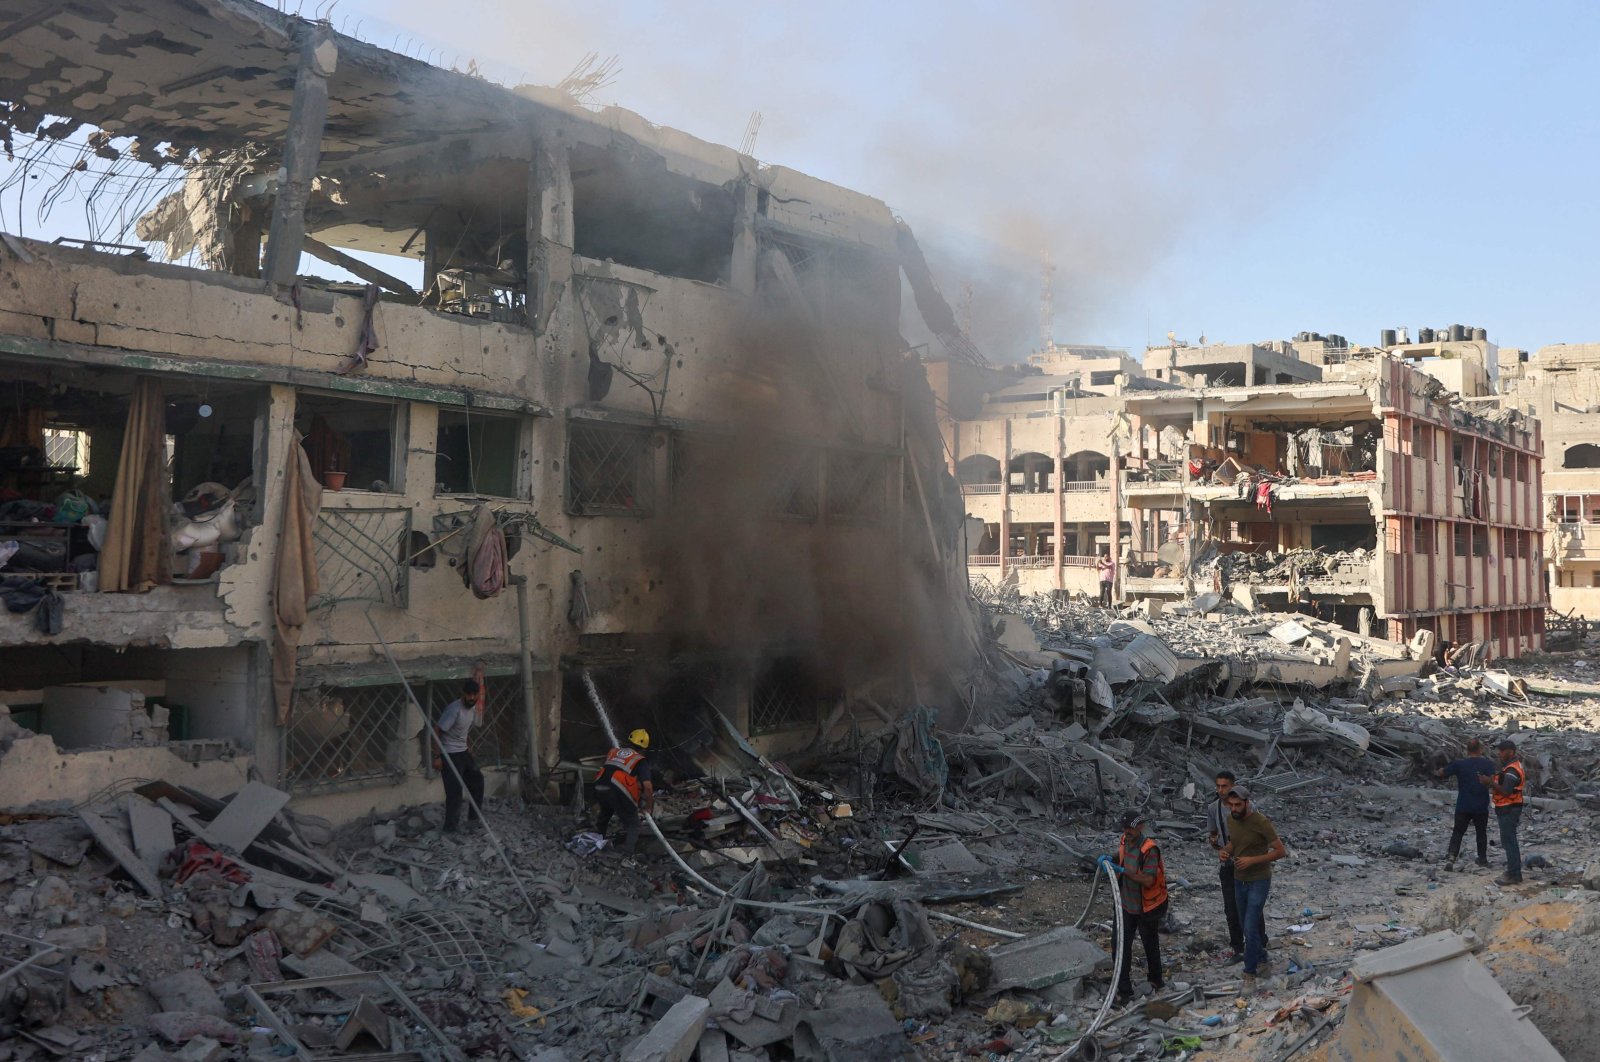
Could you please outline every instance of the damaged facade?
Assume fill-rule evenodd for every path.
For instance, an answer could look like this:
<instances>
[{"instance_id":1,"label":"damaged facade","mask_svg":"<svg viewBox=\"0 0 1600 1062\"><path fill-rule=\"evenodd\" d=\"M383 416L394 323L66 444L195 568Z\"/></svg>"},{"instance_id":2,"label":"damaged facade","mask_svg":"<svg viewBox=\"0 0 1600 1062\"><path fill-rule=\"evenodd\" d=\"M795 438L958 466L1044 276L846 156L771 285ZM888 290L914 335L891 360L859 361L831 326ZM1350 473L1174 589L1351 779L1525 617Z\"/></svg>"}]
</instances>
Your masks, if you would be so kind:
<instances>
[{"instance_id":1,"label":"damaged facade","mask_svg":"<svg viewBox=\"0 0 1600 1062\"><path fill-rule=\"evenodd\" d=\"M231 792L251 770L333 818L436 795L424 724L476 672L488 680L475 752L501 778L571 779L574 760L604 749L580 681L587 670L622 718L662 734L685 757L710 743L726 718L765 749L812 738L832 706L852 696L888 706L938 698L946 659L963 649L958 502L939 461L931 392L899 334L901 232L883 203L610 109L590 111L557 90L504 88L412 60L244 0L131 5L45 6L8 26L5 132L20 146L89 134L85 156L187 168L181 188L146 211L138 232L204 269L6 236L0 248L0 474L14 595L43 596L44 605L0 616L0 698L23 731L6 755L0 803L73 798L130 775ZM421 258L421 290L346 251ZM365 288L301 275L302 251L370 281Z\"/></svg>"},{"instance_id":2,"label":"damaged facade","mask_svg":"<svg viewBox=\"0 0 1600 1062\"><path fill-rule=\"evenodd\" d=\"M967 366L940 366L933 377L950 412L944 426L951 463L967 501L969 568L973 576L1030 591L1096 592L1096 557L1109 548L1117 559L1117 599L1181 599L1211 593L1259 608L1316 613L1353 631L1404 642L1427 629L1443 644L1484 643L1495 656L1514 656L1543 645L1545 599L1541 472L1544 451L1538 421L1513 411L1472 412L1418 363L1308 332L1292 344L1170 349L1190 355L1189 368L1172 380L1121 372L1105 387L1087 389L1062 370L985 381ZM1260 363L1268 356L1301 365L1304 373L1279 372Z\"/></svg>"}]
</instances>

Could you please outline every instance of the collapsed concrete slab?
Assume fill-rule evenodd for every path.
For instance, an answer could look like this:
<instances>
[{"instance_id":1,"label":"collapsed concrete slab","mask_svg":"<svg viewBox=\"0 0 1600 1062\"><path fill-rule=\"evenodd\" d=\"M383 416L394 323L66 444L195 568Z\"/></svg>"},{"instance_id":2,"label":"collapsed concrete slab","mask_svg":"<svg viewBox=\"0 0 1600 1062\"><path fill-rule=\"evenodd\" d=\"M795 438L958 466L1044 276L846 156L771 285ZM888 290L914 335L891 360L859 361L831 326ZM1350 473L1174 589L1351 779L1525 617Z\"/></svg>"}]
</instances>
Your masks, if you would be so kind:
<instances>
[{"instance_id":1,"label":"collapsed concrete slab","mask_svg":"<svg viewBox=\"0 0 1600 1062\"><path fill-rule=\"evenodd\" d=\"M1398 1058L1428 1059L1432 1062L1480 1062L1485 1059L1517 1059L1521 1062L1563 1062L1562 1057L1472 954L1473 944L1456 933L1442 932L1400 944L1358 959L1352 970L1354 986L1342 1029L1329 1057L1336 1062L1391 1062Z\"/></svg>"}]
</instances>

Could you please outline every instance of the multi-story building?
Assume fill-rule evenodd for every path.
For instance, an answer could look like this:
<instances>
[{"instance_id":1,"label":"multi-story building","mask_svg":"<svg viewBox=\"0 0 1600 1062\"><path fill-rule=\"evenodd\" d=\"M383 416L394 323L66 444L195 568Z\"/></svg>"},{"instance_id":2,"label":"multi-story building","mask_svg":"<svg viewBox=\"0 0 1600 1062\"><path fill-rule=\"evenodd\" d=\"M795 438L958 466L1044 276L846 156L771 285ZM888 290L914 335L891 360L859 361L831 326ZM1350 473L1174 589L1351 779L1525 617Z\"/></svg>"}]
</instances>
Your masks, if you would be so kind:
<instances>
[{"instance_id":1,"label":"multi-story building","mask_svg":"<svg viewBox=\"0 0 1600 1062\"><path fill-rule=\"evenodd\" d=\"M1544 439L1543 510L1547 535L1547 575L1551 605L1556 610L1600 621L1600 343L1550 345L1518 360L1512 373L1501 365L1502 404L1540 419Z\"/></svg>"},{"instance_id":2,"label":"multi-story building","mask_svg":"<svg viewBox=\"0 0 1600 1062\"><path fill-rule=\"evenodd\" d=\"M865 692L886 706L914 696L911 677L964 651L958 498L942 467L930 389L900 340L897 224L884 203L611 109L591 110L555 90L513 90L406 58L248 0L87 0L38 8L7 27L0 83L20 167L140 175L94 186L147 189L182 165L168 197L96 204L145 214L139 230L191 264L156 264L143 249L0 238L0 540L21 543L5 571L30 570L17 584L62 591L58 610L0 615L0 703L37 736L13 741L0 767L0 804L85 795L128 776L232 790L250 769L330 817L436 797L426 722L474 672L486 676L489 696L475 747L503 784L524 767L539 781L604 744L583 683L592 674L622 728L650 727L667 761L710 743L728 721L767 749L809 744L825 708ZM302 269L302 251L355 272L369 285L321 282ZM423 283L413 286L350 249L420 261ZM78 520L85 497L107 518Z\"/></svg>"},{"instance_id":3,"label":"multi-story building","mask_svg":"<svg viewBox=\"0 0 1600 1062\"><path fill-rule=\"evenodd\" d=\"M1146 348L1142 366L1144 374L1155 380L1182 386L1244 386L1312 382L1321 379L1324 348L1332 344L1319 335L1313 341L1311 333L1302 333L1303 340L1234 344L1213 343L1191 346L1176 340Z\"/></svg>"},{"instance_id":4,"label":"multi-story building","mask_svg":"<svg viewBox=\"0 0 1600 1062\"><path fill-rule=\"evenodd\" d=\"M1347 626L1401 641L1426 628L1446 642L1487 642L1496 656L1511 656L1543 645L1542 523L1539 491L1542 451L1539 422L1514 415L1487 417L1467 412L1423 374L1391 356L1359 355L1327 367L1320 383L1243 388L1209 387L1126 398L1132 441L1127 445L1123 485L1133 545L1122 595L1186 595L1213 590L1270 607L1312 609Z\"/></svg>"},{"instance_id":5,"label":"multi-story building","mask_svg":"<svg viewBox=\"0 0 1600 1062\"><path fill-rule=\"evenodd\" d=\"M1095 560L1104 550L1117 548L1112 531L1118 519L1114 474L1114 440L1127 386L1146 382L1124 371L1131 365L1125 353L1099 348L1058 347L1030 358L1031 365L994 369L951 360L929 363L929 376L939 402L947 461L960 486L968 518L983 525L968 532L968 566L972 578L1014 582L1023 593L1096 590ZM1095 372L1112 372L1110 381L1093 381ZM1086 362L1069 352L1087 348Z\"/></svg>"}]
</instances>

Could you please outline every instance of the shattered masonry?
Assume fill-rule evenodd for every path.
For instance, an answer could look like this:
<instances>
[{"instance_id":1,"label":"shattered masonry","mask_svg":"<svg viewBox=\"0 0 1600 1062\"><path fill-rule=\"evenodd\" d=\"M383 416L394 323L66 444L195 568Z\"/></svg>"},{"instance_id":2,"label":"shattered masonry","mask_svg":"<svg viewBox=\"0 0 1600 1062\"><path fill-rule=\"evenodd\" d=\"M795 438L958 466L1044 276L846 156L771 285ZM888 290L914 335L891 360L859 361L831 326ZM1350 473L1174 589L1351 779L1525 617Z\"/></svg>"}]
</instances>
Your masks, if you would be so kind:
<instances>
[{"instance_id":1,"label":"shattered masonry","mask_svg":"<svg viewBox=\"0 0 1600 1062\"><path fill-rule=\"evenodd\" d=\"M5 753L0 805L85 797L125 777L171 778L218 796L257 776L292 793L297 808L335 819L438 797L424 727L475 673L489 689L474 747L495 792L572 782L579 759L604 751L578 682L586 668L625 718L693 749L727 720L768 752L809 742L836 703L863 695L894 712L910 697L944 698L946 668L973 650L959 550L959 500L941 465L930 390L899 336L901 243L916 245L881 202L610 109L591 111L560 90L501 86L402 57L246 0L136 4L92 1L34 13L7 27L3 123L19 151L87 134L90 161L186 177L139 220L139 234L206 268L152 263L146 254L7 238L0 244L1 534L22 544L12 567L45 604L0 616L0 700L25 732ZM420 287L346 253L352 249L410 257L423 267ZM302 251L367 279L366 287L297 274Z\"/></svg>"},{"instance_id":2,"label":"shattered masonry","mask_svg":"<svg viewBox=\"0 0 1600 1062\"><path fill-rule=\"evenodd\" d=\"M1545 627L1545 509L1553 489L1538 410L1487 392L1489 376L1479 367L1487 341L1468 341L1443 360L1432 347L1353 348L1303 337L1292 344L1151 348L1142 368L1124 352L1094 347L1055 347L1035 355L1021 372L952 363L929 366L947 416L941 423L969 516L968 563L972 577L1035 592L1098 592L1098 559L1108 550L1116 557L1115 599L1161 602L1212 594L1251 609L1302 611L1336 621L1348 630L1403 642L1430 630L1442 648L1483 644L1498 658L1543 648ZM1560 531L1554 560L1584 557L1581 526ZM1443 365L1473 391L1466 399L1440 385ZM1568 513L1579 514L1584 495L1571 495Z\"/></svg>"}]
</instances>

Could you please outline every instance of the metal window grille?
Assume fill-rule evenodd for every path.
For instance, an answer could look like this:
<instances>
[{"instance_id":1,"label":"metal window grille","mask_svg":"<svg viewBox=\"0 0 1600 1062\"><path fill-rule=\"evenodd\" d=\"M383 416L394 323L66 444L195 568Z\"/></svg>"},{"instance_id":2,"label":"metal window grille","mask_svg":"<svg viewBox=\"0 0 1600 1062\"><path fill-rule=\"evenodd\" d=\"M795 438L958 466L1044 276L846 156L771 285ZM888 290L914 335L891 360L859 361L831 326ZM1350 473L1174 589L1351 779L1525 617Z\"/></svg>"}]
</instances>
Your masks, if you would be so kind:
<instances>
[{"instance_id":1,"label":"metal window grille","mask_svg":"<svg viewBox=\"0 0 1600 1062\"><path fill-rule=\"evenodd\" d=\"M526 760L525 715L522 704L520 678L516 675L490 676L486 679L488 694L483 720L469 730L469 747L479 765L483 767L521 765ZM448 705L460 695L461 679L451 679L429 683L429 697L432 719L436 721Z\"/></svg>"},{"instance_id":2,"label":"metal window grille","mask_svg":"<svg viewBox=\"0 0 1600 1062\"><path fill-rule=\"evenodd\" d=\"M820 493L818 475L818 455L813 451L802 449L781 455L777 464L768 501L768 511L773 514L808 520L815 520L820 510Z\"/></svg>"},{"instance_id":3,"label":"metal window grille","mask_svg":"<svg viewBox=\"0 0 1600 1062\"><path fill-rule=\"evenodd\" d=\"M311 603L312 609L329 607L339 601L372 601L408 608L408 557L412 516L409 509L322 509L313 532L321 589Z\"/></svg>"},{"instance_id":4,"label":"metal window grille","mask_svg":"<svg viewBox=\"0 0 1600 1062\"><path fill-rule=\"evenodd\" d=\"M46 427L44 431L44 446L46 462L49 466L59 468L76 468L82 476L88 474L88 451L89 443L87 433L76 429Z\"/></svg>"},{"instance_id":5,"label":"metal window grille","mask_svg":"<svg viewBox=\"0 0 1600 1062\"><path fill-rule=\"evenodd\" d=\"M750 718L750 730L752 734L762 734L815 724L817 715L817 700L811 687L794 668L780 663L769 669L756 684L752 694Z\"/></svg>"},{"instance_id":6,"label":"metal window grille","mask_svg":"<svg viewBox=\"0 0 1600 1062\"><path fill-rule=\"evenodd\" d=\"M573 422L569 427L567 463L567 510L574 515L648 515L654 508L654 465L649 430Z\"/></svg>"},{"instance_id":7,"label":"metal window grille","mask_svg":"<svg viewBox=\"0 0 1600 1062\"><path fill-rule=\"evenodd\" d=\"M829 452L827 463L827 488L828 514L830 518L869 521L881 519L885 508L886 461L881 456L844 452Z\"/></svg>"},{"instance_id":8,"label":"metal window grille","mask_svg":"<svg viewBox=\"0 0 1600 1062\"><path fill-rule=\"evenodd\" d=\"M421 753L408 756L401 735L407 707L405 688L399 684L340 688L326 688L296 691L289 723L283 732L283 785L292 792L400 781Z\"/></svg>"}]
</instances>

